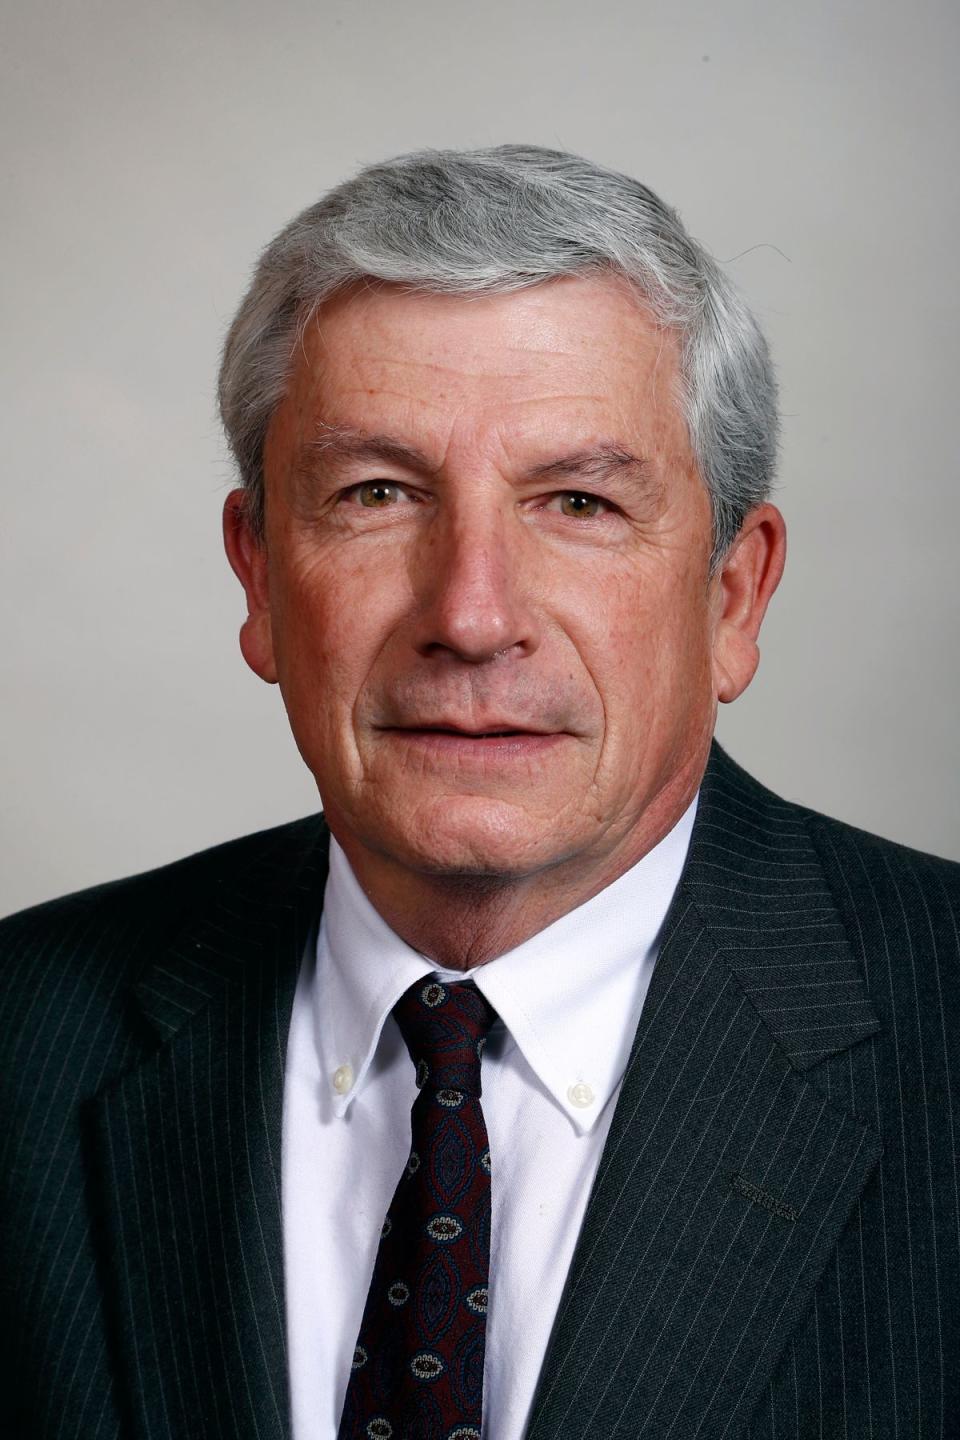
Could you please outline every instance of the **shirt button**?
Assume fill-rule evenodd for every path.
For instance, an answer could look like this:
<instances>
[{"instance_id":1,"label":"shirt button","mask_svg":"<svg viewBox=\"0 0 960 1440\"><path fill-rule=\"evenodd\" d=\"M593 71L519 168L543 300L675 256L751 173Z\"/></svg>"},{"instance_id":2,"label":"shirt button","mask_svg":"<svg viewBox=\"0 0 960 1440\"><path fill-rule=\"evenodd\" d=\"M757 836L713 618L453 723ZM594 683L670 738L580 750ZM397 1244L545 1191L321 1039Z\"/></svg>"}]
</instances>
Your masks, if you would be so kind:
<instances>
[{"instance_id":1,"label":"shirt button","mask_svg":"<svg viewBox=\"0 0 960 1440\"><path fill-rule=\"evenodd\" d=\"M567 1092L569 1102L579 1108L586 1108L593 1104L595 1097L594 1092L590 1086L583 1081L570 1086Z\"/></svg>"},{"instance_id":2,"label":"shirt button","mask_svg":"<svg viewBox=\"0 0 960 1440\"><path fill-rule=\"evenodd\" d=\"M352 1068L349 1064L345 1064L338 1067L335 1071L332 1078L333 1089L340 1095L346 1094L352 1086L354 1077Z\"/></svg>"}]
</instances>

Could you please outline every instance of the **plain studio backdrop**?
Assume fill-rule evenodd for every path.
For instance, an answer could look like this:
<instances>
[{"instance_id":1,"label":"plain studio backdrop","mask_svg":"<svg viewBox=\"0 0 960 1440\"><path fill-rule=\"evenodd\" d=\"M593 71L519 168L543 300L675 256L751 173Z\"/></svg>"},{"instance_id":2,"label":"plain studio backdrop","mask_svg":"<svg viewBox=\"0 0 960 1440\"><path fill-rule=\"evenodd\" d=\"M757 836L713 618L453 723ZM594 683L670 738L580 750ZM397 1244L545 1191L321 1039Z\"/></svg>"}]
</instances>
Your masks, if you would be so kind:
<instances>
[{"instance_id":1,"label":"plain studio backdrop","mask_svg":"<svg viewBox=\"0 0 960 1440\"><path fill-rule=\"evenodd\" d=\"M279 694L246 671L236 644L243 597L220 552L220 505L232 477L214 408L219 345L261 247L291 216L363 164L415 148L532 142L574 151L643 179L679 210L690 230L727 266L768 332L781 381L784 431L777 495L790 529L787 574L766 621L759 676L739 703L722 710L718 734L734 756L780 793L907 844L960 859L957 404L959 183L957 70L960 11L954 2L709 0L373 3L119 0L15 6L8 0L0 90L3 278L3 869L0 911L138 870L318 808L315 788L291 740Z\"/></svg>"}]
</instances>

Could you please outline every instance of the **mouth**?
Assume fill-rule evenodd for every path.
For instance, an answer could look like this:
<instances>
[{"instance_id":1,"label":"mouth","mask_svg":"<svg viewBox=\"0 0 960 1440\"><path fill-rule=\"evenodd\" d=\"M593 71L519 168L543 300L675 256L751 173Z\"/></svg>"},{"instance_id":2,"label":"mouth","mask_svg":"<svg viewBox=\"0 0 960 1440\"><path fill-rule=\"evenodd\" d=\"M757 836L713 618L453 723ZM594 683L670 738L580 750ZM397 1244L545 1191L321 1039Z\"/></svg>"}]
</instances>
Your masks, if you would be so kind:
<instances>
[{"instance_id":1,"label":"mouth","mask_svg":"<svg viewBox=\"0 0 960 1440\"><path fill-rule=\"evenodd\" d=\"M379 733L385 737L415 749L425 756L431 756L438 761L447 756L461 764L474 757L486 757L500 761L527 759L542 751L546 751L565 738L564 732L542 731L505 723L494 722L474 728L446 723L429 723L383 727Z\"/></svg>"},{"instance_id":2,"label":"mouth","mask_svg":"<svg viewBox=\"0 0 960 1440\"><path fill-rule=\"evenodd\" d=\"M470 740L500 739L510 737L541 736L547 732L534 731L510 726L493 727L477 730L445 725L419 725L396 727L401 733L446 736Z\"/></svg>"},{"instance_id":3,"label":"mouth","mask_svg":"<svg viewBox=\"0 0 960 1440\"><path fill-rule=\"evenodd\" d=\"M493 719L473 726L440 719L381 727L385 732L402 735L447 738L469 741L515 739L540 739L548 737L557 732L548 731L498 718Z\"/></svg>"}]
</instances>

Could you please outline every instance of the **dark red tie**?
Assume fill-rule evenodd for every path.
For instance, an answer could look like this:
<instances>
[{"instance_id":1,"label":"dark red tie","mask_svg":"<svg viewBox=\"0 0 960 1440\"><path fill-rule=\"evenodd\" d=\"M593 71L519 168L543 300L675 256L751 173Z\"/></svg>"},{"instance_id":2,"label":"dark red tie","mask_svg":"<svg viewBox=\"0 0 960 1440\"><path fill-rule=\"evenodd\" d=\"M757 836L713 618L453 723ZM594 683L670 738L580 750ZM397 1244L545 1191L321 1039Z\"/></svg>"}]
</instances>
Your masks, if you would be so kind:
<instances>
[{"instance_id":1,"label":"dark red tie","mask_svg":"<svg viewBox=\"0 0 960 1440\"><path fill-rule=\"evenodd\" d=\"M419 1092L411 1111L411 1151L382 1228L379 1248L353 1360L337 1440L480 1440L481 1430L490 1233L490 1154L481 1105L480 1056L496 1013L472 982L447 984L421 979L403 995L393 1010L416 1069Z\"/></svg>"}]
</instances>

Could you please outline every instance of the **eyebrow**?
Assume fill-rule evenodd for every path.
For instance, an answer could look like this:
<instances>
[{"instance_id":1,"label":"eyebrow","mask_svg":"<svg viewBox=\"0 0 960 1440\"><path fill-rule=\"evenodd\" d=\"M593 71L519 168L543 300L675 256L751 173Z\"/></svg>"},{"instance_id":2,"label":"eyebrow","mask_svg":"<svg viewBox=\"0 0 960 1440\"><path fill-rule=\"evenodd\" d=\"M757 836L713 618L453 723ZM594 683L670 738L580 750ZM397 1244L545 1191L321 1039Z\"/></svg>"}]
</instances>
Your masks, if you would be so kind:
<instances>
[{"instance_id":1,"label":"eyebrow","mask_svg":"<svg viewBox=\"0 0 960 1440\"><path fill-rule=\"evenodd\" d=\"M424 473L435 474L438 469L417 449L388 435L367 432L348 425L329 425L319 421L316 433L305 443L304 450L308 456L329 455L338 460L382 461L412 468Z\"/></svg>"},{"instance_id":2,"label":"eyebrow","mask_svg":"<svg viewBox=\"0 0 960 1440\"><path fill-rule=\"evenodd\" d=\"M528 473L531 479L576 479L595 480L610 477L618 473L632 473L639 476L645 475L649 468L647 462L618 445L602 445L595 448L579 451L536 466Z\"/></svg>"},{"instance_id":3,"label":"eyebrow","mask_svg":"<svg viewBox=\"0 0 960 1440\"><path fill-rule=\"evenodd\" d=\"M316 433L303 446L307 456L326 455L341 461L381 461L400 465L434 476L441 467L434 464L416 448L390 435L367 432L345 424L334 425L318 422ZM526 480L596 480L629 473L646 478L649 468L647 461L617 444L602 444L595 447L581 450L538 464L525 473Z\"/></svg>"}]
</instances>

